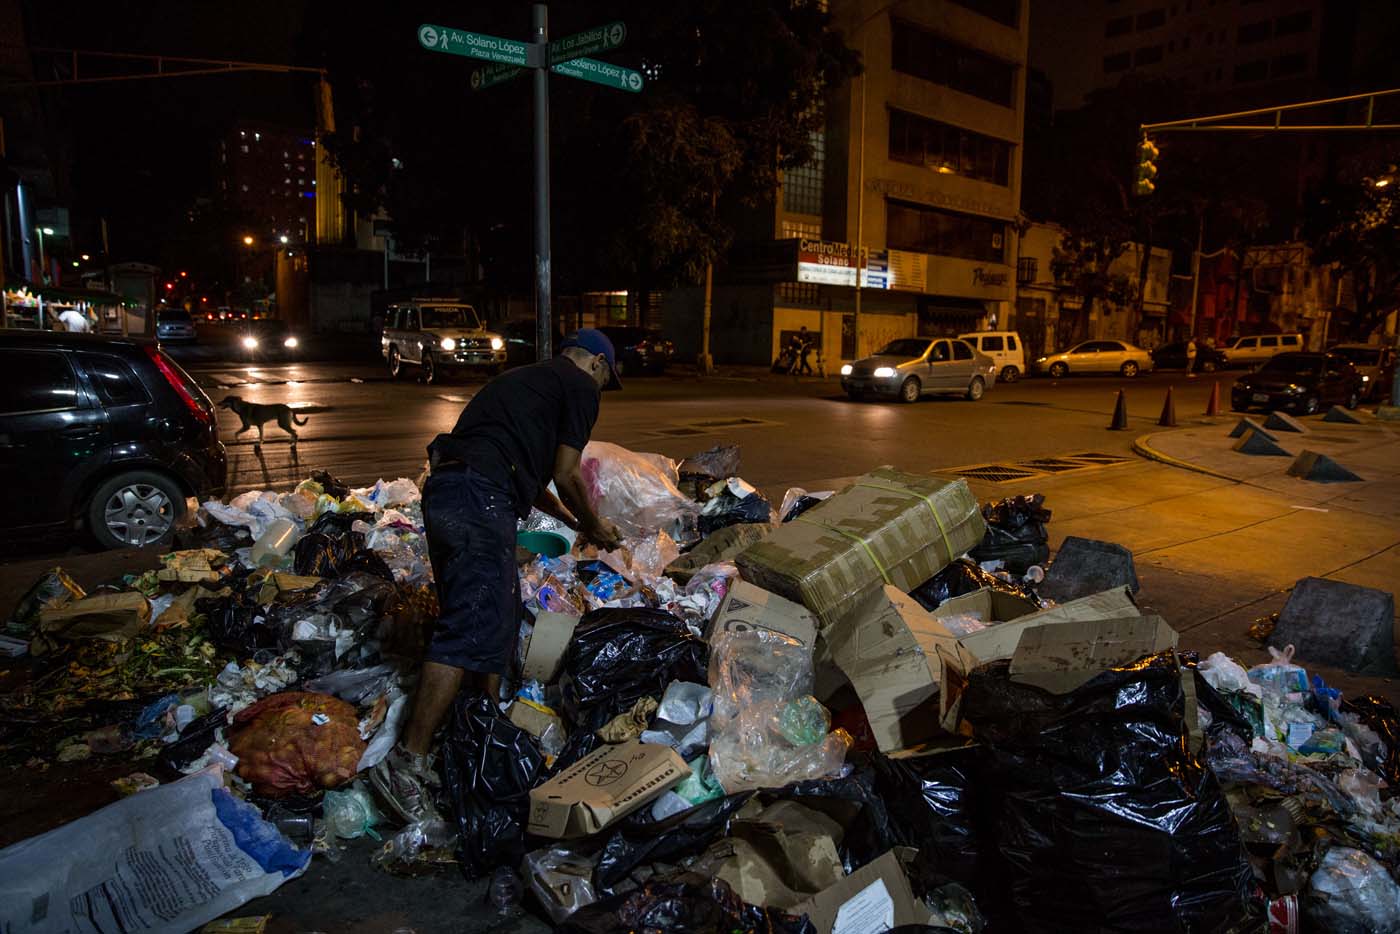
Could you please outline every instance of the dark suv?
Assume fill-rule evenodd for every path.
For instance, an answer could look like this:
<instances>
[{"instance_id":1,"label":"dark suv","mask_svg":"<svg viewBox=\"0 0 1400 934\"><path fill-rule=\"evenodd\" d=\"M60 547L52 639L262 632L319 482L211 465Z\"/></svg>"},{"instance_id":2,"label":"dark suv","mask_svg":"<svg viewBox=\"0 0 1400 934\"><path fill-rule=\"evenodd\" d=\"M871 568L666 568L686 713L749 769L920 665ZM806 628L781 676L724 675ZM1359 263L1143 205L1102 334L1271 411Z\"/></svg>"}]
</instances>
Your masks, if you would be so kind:
<instances>
[{"instance_id":1,"label":"dark suv","mask_svg":"<svg viewBox=\"0 0 1400 934\"><path fill-rule=\"evenodd\" d=\"M6 507L0 514L0 525L10 543L45 533L72 532L84 526L103 547L158 545L168 542L188 496L203 497L223 491L228 467L212 403L190 376L153 341L77 333L0 331L0 489L5 490Z\"/></svg>"}]
</instances>

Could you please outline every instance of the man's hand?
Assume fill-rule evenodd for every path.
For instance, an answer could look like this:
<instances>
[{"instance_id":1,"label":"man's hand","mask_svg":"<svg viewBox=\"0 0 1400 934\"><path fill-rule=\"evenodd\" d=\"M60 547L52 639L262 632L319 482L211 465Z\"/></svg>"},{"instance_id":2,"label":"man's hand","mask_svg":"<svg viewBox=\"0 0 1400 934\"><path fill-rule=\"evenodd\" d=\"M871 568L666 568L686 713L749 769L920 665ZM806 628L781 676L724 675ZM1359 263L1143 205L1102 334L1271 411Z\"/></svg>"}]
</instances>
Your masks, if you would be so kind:
<instances>
[{"instance_id":1,"label":"man's hand","mask_svg":"<svg viewBox=\"0 0 1400 934\"><path fill-rule=\"evenodd\" d=\"M610 551L619 548L622 542L622 537L620 532L612 522L606 519L598 518L596 522L583 526L580 533L583 538L602 549Z\"/></svg>"}]
</instances>

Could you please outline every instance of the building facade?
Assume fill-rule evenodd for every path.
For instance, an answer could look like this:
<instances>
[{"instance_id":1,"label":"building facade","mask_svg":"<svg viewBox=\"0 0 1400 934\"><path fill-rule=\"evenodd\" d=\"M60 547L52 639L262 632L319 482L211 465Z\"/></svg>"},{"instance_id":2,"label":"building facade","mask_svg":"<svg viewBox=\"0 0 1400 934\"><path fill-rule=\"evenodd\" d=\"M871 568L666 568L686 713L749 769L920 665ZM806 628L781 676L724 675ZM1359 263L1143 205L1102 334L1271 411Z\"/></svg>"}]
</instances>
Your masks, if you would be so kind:
<instances>
[{"instance_id":1,"label":"building facade","mask_svg":"<svg viewBox=\"0 0 1400 934\"><path fill-rule=\"evenodd\" d=\"M312 133L241 121L220 140L217 153L220 196L225 204L242 217L249 227L246 233L258 241L306 243L313 238L316 227L317 147Z\"/></svg>"},{"instance_id":2,"label":"building facade","mask_svg":"<svg viewBox=\"0 0 1400 934\"><path fill-rule=\"evenodd\" d=\"M894 338L1011 326L1015 305L1016 223L1019 211L1028 32L1028 0L831 0L833 24L862 56L865 71L829 96L825 130L813 141L817 156L809 165L786 172L771 211L745 227L731 264L718 276L713 305L711 351L717 362L766 363L803 327L816 336L826 368L871 353ZM668 292L663 310L665 325L682 355L698 351L700 289Z\"/></svg>"}]
</instances>

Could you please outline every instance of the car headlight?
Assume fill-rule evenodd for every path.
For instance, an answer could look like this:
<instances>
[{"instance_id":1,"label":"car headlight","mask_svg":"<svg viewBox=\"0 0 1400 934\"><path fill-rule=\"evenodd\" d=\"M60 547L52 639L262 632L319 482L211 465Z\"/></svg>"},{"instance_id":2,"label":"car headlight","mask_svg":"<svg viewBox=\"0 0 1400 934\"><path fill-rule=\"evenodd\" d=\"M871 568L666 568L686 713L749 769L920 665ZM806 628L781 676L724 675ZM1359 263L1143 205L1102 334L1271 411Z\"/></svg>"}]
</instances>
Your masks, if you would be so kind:
<instances>
[{"instance_id":1,"label":"car headlight","mask_svg":"<svg viewBox=\"0 0 1400 934\"><path fill-rule=\"evenodd\" d=\"M497 351L504 349L504 341L498 337L492 337L490 345L492 350Z\"/></svg>"},{"instance_id":2,"label":"car headlight","mask_svg":"<svg viewBox=\"0 0 1400 934\"><path fill-rule=\"evenodd\" d=\"M299 343L298 339L294 336L289 336L284 341L284 347L289 348L296 348Z\"/></svg>"},{"instance_id":3,"label":"car headlight","mask_svg":"<svg viewBox=\"0 0 1400 934\"><path fill-rule=\"evenodd\" d=\"M1039 364L1043 364L1048 362L1048 357L1039 357L1035 362Z\"/></svg>"},{"instance_id":4,"label":"car headlight","mask_svg":"<svg viewBox=\"0 0 1400 934\"><path fill-rule=\"evenodd\" d=\"M455 350L457 343L454 338L446 337L441 339L440 346L445 351L451 351Z\"/></svg>"},{"instance_id":5,"label":"car headlight","mask_svg":"<svg viewBox=\"0 0 1400 934\"><path fill-rule=\"evenodd\" d=\"M250 350L258 348L258 339L252 336L244 336L241 342L243 347Z\"/></svg>"},{"instance_id":6,"label":"car headlight","mask_svg":"<svg viewBox=\"0 0 1400 934\"><path fill-rule=\"evenodd\" d=\"M1303 387L1294 384L1290 384L1285 391L1290 394L1297 394L1303 392Z\"/></svg>"},{"instance_id":7,"label":"car headlight","mask_svg":"<svg viewBox=\"0 0 1400 934\"><path fill-rule=\"evenodd\" d=\"M877 378L887 378L895 376L895 369L890 367L880 367L875 370L873 375Z\"/></svg>"},{"instance_id":8,"label":"car headlight","mask_svg":"<svg viewBox=\"0 0 1400 934\"><path fill-rule=\"evenodd\" d=\"M840 372L841 376L848 376L852 374L853 370L853 366L850 364L846 364L841 367Z\"/></svg>"}]
</instances>

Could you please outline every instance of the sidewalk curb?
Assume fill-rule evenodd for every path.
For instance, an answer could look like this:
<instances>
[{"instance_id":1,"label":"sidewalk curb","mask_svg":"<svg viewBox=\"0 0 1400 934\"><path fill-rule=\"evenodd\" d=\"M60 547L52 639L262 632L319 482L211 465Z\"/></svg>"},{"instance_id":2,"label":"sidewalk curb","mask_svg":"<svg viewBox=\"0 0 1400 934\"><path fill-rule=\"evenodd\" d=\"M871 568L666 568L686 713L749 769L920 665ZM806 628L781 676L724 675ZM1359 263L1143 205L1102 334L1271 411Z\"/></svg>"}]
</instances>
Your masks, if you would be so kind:
<instances>
[{"instance_id":1,"label":"sidewalk curb","mask_svg":"<svg viewBox=\"0 0 1400 934\"><path fill-rule=\"evenodd\" d=\"M1243 484L1248 482L1244 479L1232 476L1198 465L1172 457L1161 452L1150 446L1150 441L1165 432L1161 432L1137 437L1133 440L1132 447L1133 451L1144 458L1170 466L1202 474L1234 483Z\"/></svg>"}]
</instances>

